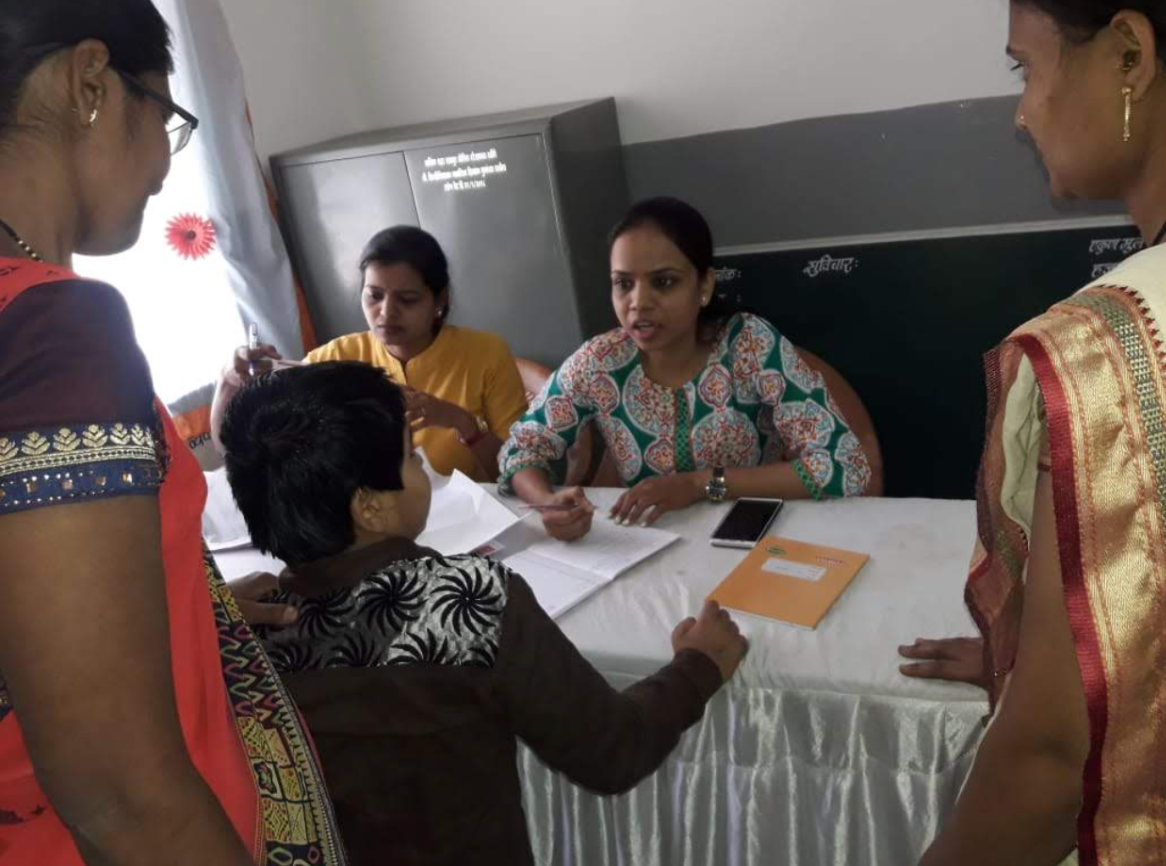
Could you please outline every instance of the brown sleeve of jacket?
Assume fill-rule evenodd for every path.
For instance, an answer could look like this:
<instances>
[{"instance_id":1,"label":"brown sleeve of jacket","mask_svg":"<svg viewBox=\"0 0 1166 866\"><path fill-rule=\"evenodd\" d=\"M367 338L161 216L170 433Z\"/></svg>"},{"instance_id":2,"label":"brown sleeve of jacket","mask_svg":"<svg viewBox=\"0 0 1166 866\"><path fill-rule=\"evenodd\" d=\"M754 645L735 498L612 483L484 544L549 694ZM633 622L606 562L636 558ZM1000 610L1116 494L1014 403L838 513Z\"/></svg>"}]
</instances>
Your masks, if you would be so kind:
<instances>
[{"instance_id":1,"label":"brown sleeve of jacket","mask_svg":"<svg viewBox=\"0 0 1166 866\"><path fill-rule=\"evenodd\" d=\"M602 794L621 794L658 769L677 744L682 733L701 718L706 704L723 684L716 664L700 651L684 650L659 672L620 692L611 687L539 606L529 586L517 575L509 576L509 594L495 670L496 686L514 731L547 765L566 774L575 783Z\"/></svg>"}]
</instances>

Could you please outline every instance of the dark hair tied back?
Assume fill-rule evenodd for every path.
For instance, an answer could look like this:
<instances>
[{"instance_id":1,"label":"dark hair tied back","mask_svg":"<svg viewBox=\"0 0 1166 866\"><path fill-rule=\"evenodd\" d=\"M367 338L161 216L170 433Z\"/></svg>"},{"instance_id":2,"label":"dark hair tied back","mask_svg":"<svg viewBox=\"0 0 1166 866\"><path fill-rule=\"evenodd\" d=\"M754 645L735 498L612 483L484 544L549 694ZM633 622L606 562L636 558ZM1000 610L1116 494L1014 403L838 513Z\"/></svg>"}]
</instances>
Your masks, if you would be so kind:
<instances>
[{"instance_id":1,"label":"dark hair tied back","mask_svg":"<svg viewBox=\"0 0 1166 866\"><path fill-rule=\"evenodd\" d=\"M384 265L407 264L419 273L424 283L435 295L449 288L450 282L448 261L438 241L428 232L414 226L400 225L378 232L368 243L361 256L360 268L362 272L373 264Z\"/></svg>"},{"instance_id":2,"label":"dark hair tied back","mask_svg":"<svg viewBox=\"0 0 1166 866\"><path fill-rule=\"evenodd\" d=\"M699 279L704 280L715 265L714 239L708 223L698 210L684 201L669 197L658 197L640 201L635 204L612 230L609 237L609 251L622 236L639 228L650 227L660 232L683 253L696 270ZM714 291L711 301L700 313L699 324L707 327L718 326L739 310L734 302L724 294Z\"/></svg>"},{"instance_id":3,"label":"dark hair tied back","mask_svg":"<svg viewBox=\"0 0 1166 866\"><path fill-rule=\"evenodd\" d=\"M1166 2L1162 0L1016 0L1023 4L1039 10L1053 18L1068 37L1079 42L1087 41L1110 24L1113 18L1121 11L1132 11L1139 12L1147 17L1154 27L1159 53L1166 51Z\"/></svg>"},{"instance_id":4,"label":"dark hair tied back","mask_svg":"<svg viewBox=\"0 0 1166 866\"><path fill-rule=\"evenodd\" d=\"M8 131L13 124L20 95L29 76L52 52L71 47L90 39L103 42L110 52L111 66L120 71L138 77L147 74L169 74L174 70L169 27L151 0L0 0L0 136Z\"/></svg>"}]
</instances>

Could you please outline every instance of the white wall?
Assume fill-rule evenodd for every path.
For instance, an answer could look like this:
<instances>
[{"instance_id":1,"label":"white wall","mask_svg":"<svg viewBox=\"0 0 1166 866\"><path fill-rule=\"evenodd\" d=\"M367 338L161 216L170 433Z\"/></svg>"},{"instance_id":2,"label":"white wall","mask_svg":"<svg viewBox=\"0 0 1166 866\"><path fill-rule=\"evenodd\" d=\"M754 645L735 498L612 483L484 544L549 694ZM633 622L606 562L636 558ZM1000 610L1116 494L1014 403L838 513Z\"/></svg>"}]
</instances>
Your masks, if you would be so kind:
<instances>
[{"instance_id":1,"label":"white wall","mask_svg":"<svg viewBox=\"0 0 1166 866\"><path fill-rule=\"evenodd\" d=\"M360 130L599 96L617 96L625 142L635 143L807 118L1015 93L1019 86L1004 62L1008 7L1003 0L530 0L225 0L224 4L246 72L260 148L265 154Z\"/></svg>"},{"instance_id":2,"label":"white wall","mask_svg":"<svg viewBox=\"0 0 1166 866\"><path fill-rule=\"evenodd\" d=\"M364 94L372 91L362 64L350 49L352 24L348 0L220 0L242 64L258 147L263 156L369 127L363 101Z\"/></svg>"}]
</instances>

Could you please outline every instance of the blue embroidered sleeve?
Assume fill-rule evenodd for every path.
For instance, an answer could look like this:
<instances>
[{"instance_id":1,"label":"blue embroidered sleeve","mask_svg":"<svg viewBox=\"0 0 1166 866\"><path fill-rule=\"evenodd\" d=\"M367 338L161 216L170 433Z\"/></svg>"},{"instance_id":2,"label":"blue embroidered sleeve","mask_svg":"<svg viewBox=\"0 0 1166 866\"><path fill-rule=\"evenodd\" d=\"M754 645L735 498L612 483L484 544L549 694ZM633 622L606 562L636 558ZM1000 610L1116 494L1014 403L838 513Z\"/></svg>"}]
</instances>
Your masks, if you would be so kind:
<instances>
[{"instance_id":1,"label":"blue embroidered sleeve","mask_svg":"<svg viewBox=\"0 0 1166 866\"><path fill-rule=\"evenodd\" d=\"M77 280L30 288L0 315L0 515L61 504L120 495L150 495L157 491L163 476L161 436L148 367L135 341L129 313L121 296L107 285Z\"/></svg>"},{"instance_id":2,"label":"blue embroidered sleeve","mask_svg":"<svg viewBox=\"0 0 1166 866\"><path fill-rule=\"evenodd\" d=\"M131 494L153 494L162 483L162 471L158 461L153 431L139 424L100 424L0 435L0 515L30 509L80 500Z\"/></svg>"}]
</instances>

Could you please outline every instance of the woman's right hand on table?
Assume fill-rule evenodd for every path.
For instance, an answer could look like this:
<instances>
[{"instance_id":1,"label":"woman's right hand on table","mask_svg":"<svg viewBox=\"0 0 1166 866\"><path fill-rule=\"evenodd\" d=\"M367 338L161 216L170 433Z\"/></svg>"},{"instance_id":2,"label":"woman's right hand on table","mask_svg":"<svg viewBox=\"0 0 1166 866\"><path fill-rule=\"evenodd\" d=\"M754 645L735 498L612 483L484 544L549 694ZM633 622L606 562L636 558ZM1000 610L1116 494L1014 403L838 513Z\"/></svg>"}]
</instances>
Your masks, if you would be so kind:
<instances>
[{"instance_id":1,"label":"woman's right hand on table","mask_svg":"<svg viewBox=\"0 0 1166 866\"><path fill-rule=\"evenodd\" d=\"M569 542L583 538L591 529L595 507L587 498L583 489L578 487L561 489L537 504L536 508L543 509L541 514L544 527L549 536L558 540Z\"/></svg>"},{"instance_id":2,"label":"woman's right hand on table","mask_svg":"<svg viewBox=\"0 0 1166 866\"><path fill-rule=\"evenodd\" d=\"M991 684L985 670L984 648L982 638L917 639L913 644L898 647L900 656L914 661L900 666L900 673L909 677L967 683L987 690Z\"/></svg>"}]
</instances>

